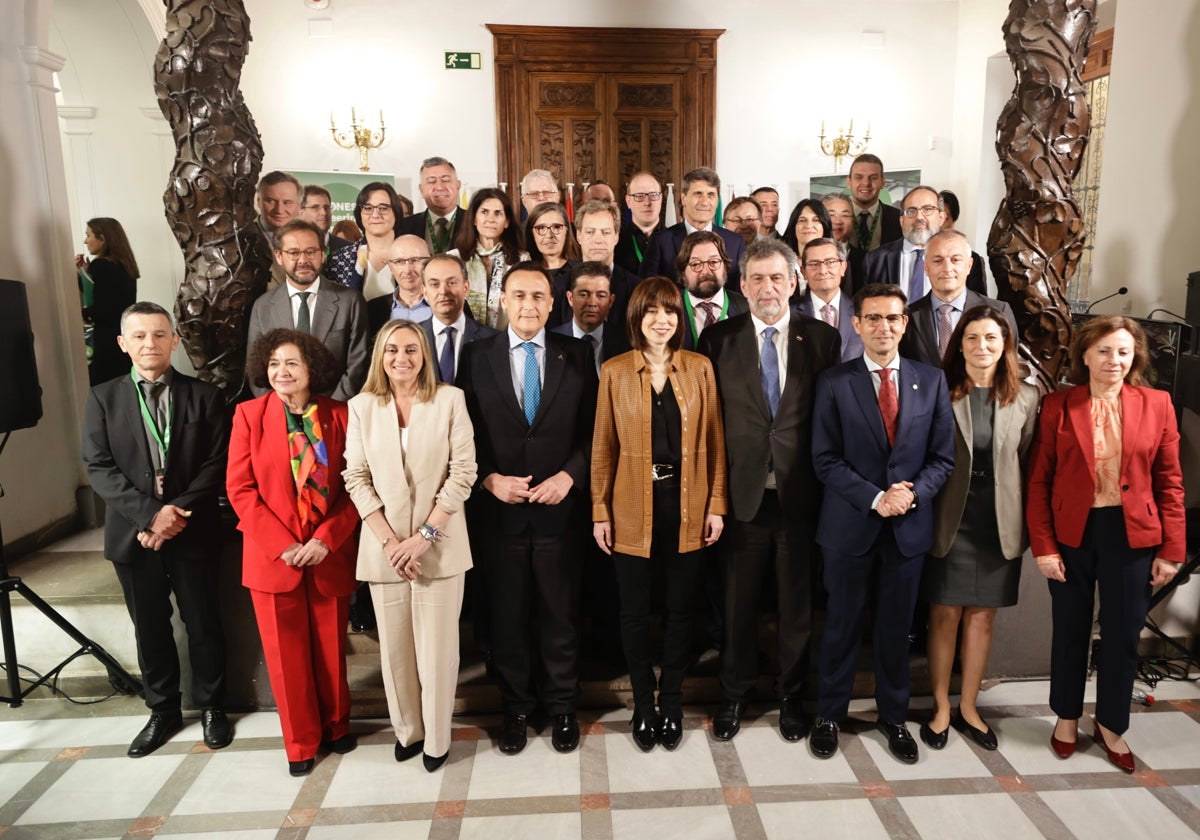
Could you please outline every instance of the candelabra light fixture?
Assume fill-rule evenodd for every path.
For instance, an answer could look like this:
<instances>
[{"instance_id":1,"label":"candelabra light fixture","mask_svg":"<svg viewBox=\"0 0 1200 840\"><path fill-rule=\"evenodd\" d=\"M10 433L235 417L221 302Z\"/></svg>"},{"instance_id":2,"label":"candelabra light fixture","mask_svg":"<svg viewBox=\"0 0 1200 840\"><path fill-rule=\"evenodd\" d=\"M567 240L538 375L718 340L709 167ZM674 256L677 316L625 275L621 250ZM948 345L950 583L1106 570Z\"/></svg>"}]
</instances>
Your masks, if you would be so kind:
<instances>
[{"instance_id":1,"label":"candelabra light fixture","mask_svg":"<svg viewBox=\"0 0 1200 840\"><path fill-rule=\"evenodd\" d=\"M365 172L369 171L368 154L370 149L379 147L387 136L381 109L379 113L379 125L377 130L370 128L360 121L353 106L351 112L351 124L349 129L338 129L332 111L330 117L330 128L333 139L338 146L345 149L358 149L360 157L360 171Z\"/></svg>"},{"instance_id":2,"label":"candelabra light fixture","mask_svg":"<svg viewBox=\"0 0 1200 840\"><path fill-rule=\"evenodd\" d=\"M835 173L839 172L842 159L848 156L856 156L866 151L871 138L869 122L865 134L860 140L855 140L853 133L853 119L850 119L848 131L843 132L843 128L839 126L837 135L827 139L824 119L822 120L819 138L819 147L823 154L834 157Z\"/></svg>"}]
</instances>

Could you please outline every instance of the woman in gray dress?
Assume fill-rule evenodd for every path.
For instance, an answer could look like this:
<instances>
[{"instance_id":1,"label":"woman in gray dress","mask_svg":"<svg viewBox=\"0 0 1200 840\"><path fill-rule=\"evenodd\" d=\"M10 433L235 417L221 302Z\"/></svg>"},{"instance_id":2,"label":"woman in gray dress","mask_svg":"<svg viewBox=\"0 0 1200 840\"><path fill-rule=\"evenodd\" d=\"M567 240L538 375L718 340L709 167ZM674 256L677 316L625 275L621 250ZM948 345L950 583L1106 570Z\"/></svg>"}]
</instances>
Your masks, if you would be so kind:
<instances>
[{"instance_id":1,"label":"woman in gray dress","mask_svg":"<svg viewBox=\"0 0 1200 840\"><path fill-rule=\"evenodd\" d=\"M980 717L975 704L989 655L997 609L1017 602L1021 558L1028 544L1023 515L1022 473L1036 424L1039 393L1020 379L1014 336L1004 315L993 307L979 306L964 312L949 341L943 362L955 418L956 467L935 502L935 543L926 563L923 591L930 604L928 653L934 700L933 718L919 729L922 740L933 749L944 748L951 725L986 749L997 748L995 733ZM961 660L962 680L960 705L952 714L949 695L952 668L960 622L962 626Z\"/></svg>"}]
</instances>

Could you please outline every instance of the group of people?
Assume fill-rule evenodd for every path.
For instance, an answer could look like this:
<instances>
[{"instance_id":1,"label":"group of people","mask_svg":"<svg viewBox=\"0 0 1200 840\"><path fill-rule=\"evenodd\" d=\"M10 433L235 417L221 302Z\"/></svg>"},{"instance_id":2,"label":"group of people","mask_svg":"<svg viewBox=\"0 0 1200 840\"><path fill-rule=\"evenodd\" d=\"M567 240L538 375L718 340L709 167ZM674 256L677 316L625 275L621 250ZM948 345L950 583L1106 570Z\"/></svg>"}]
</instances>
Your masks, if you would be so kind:
<instances>
[{"instance_id":1,"label":"group of people","mask_svg":"<svg viewBox=\"0 0 1200 840\"><path fill-rule=\"evenodd\" d=\"M464 603L504 706L500 751L521 753L531 725L544 715L556 751L577 749L578 664L586 605L594 627L611 617L633 686L632 738L643 751L681 743L683 678L693 657L692 621L706 603L720 652L721 705L711 721L714 738L735 738L759 678L758 624L765 597L778 617L780 735L824 759L836 754L864 633L871 626L879 726L898 761L916 762L919 748L908 729L910 624L921 593L930 604L929 653L935 708L918 733L930 750L945 747L951 726L986 750L997 738L976 707L997 609L1015 603L1022 557L1029 544L1053 595L1052 748L1064 759L1075 750L1097 584L1103 637L1094 735L1117 767L1134 769L1124 738L1139 635L1151 587L1168 581L1185 556L1177 421L1168 394L1145 387L1146 337L1130 318L1095 318L1078 331L1071 351L1073 387L1045 397L1022 382L1012 310L972 288L980 265L964 235L947 227L947 197L921 185L893 208L879 201L883 163L865 154L851 166L847 196L800 202L783 236L760 227L779 206L767 190L726 210L752 236L713 225L721 181L710 168L684 176L680 225L660 227L661 185L647 172L629 179L625 224L606 183L569 218L550 173L534 170L522 182L526 237L504 192L480 189L462 212L454 167L439 157L424 161L419 185L428 210L407 218L390 185L365 186L354 211L364 237L339 246L319 224L271 210L321 195L281 172L264 177L258 196L280 275L278 285L253 303L246 377L257 398L238 404L230 431L217 390L170 368L176 337L168 312L145 302L124 310L118 342L134 369L92 389L83 448L92 484L108 504L106 555L115 562L134 621L151 719L130 747L130 756L152 753L182 722L168 593L174 590L187 631L206 744L217 749L233 736L223 710L223 643L213 590L214 522L222 480L243 532L243 582L251 591L292 774L311 772L318 750L353 750L344 650L350 595L364 581L375 610L397 762L421 755L431 773L448 758ZM812 651L814 601L822 588L828 600L820 650ZM949 696L956 646L963 666L959 706ZM661 652L653 622L656 590L663 592ZM816 675L816 717L801 702Z\"/></svg>"}]
</instances>

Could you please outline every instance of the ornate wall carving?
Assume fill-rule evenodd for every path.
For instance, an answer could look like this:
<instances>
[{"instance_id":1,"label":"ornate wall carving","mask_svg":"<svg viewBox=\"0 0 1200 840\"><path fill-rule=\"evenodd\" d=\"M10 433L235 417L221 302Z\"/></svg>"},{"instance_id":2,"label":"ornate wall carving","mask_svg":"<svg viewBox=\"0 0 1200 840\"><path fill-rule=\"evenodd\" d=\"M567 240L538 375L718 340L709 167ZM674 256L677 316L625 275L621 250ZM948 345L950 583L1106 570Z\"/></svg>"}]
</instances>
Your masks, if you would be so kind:
<instances>
[{"instance_id":1,"label":"ornate wall carving","mask_svg":"<svg viewBox=\"0 0 1200 840\"><path fill-rule=\"evenodd\" d=\"M540 106L545 107L567 106L582 107L595 107L596 97L594 84L585 83L547 83L540 86Z\"/></svg>"},{"instance_id":2,"label":"ornate wall carving","mask_svg":"<svg viewBox=\"0 0 1200 840\"><path fill-rule=\"evenodd\" d=\"M674 105L674 87L669 84L618 84L618 108L666 109L672 109Z\"/></svg>"},{"instance_id":3,"label":"ornate wall carving","mask_svg":"<svg viewBox=\"0 0 1200 840\"><path fill-rule=\"evenodd\" d=\"M539 160L538 167L553 173L559 173L563 172L564 152L564 126L563 121L542 120L540 124L539 141Z\"/></svg>"},{"instance_id":4,"label":"ornate wall carving","mask_svg":"<svg viewBox=\"0 0 1200 840\"><path fill-rule=\"evenodd\" d=\"M1018 79L1013 94L999 118L996 146L1006 184L1006 195L993 222L988 243L989 264L996 279L1000 298L1012 304L1021 334L1021 355L1032 367L1033 382L1045 391L1053 390L1066 361L1071 337L1071 315L1065 292L1083 251L1084 225L1072 189L1089 137L1089 114L1081 74L1095 27L1095 0L1013 0L1003 29L1008 53Z\"/></svg>"},{"instance_id":5,"label":"ornate wall carving","mask_svg":"<svg viewBox=\"0 0 1200 840\"><path fill-rule=\"evenodd\" d=\"M596 165L596 122L588 120L572 120L573 138L573 171L578 183L591 182L597 178Z\"/></svg>"},{"instance_id":6,"label":"ornate wall carving","mask_svg":"<svg viewBox=\"0 0 1200 840\"><path fill-rule=\"evenodd\" d=\"M176 158L164 197L165 213L185 258L185 277L177 295L175 310L184 347L200 378L222 387L232 402L242 386L247 318L253 301L266 289L272 260L269 246L256 221L254 194L262 160L261 141L253 119L237 86L250 40L250 22L241 0L167 0L166 33L155 58L155 93L176 140Z\"/></svg>"}]
</instances>

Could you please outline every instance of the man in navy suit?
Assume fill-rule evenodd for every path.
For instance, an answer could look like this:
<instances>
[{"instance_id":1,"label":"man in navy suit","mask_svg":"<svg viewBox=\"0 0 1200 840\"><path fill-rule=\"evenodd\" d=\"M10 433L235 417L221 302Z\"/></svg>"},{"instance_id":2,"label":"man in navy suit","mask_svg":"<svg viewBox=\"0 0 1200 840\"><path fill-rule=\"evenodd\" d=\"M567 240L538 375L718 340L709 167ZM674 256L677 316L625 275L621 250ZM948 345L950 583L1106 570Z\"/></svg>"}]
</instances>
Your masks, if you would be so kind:
<instances>
[{"instance_id":1,"label":"man in navy suit","mask_svg":"<svg viewBox=\"0 0 1200 840\"><path fill-rule=\"evenodd\" d=\"M419 191L427 206L426 212L408 216L400 222L399 233L415 235L424 239L431 253L440 254L455 247L453 243L463 223L465 212L460 212L458 205L461 184L453 164L441 156L424 159L419 174Z\"/></svg>"},{"instance_id":2,"label":"man in navy suit","mask_svg":"<svg viewBox=\"0 0 1200 840\"><path fill-rule=\"evenodd\" d=\"M570 321L553 328L551 332L576 338L587 342L594 355L597 375L602 363L610 358L630 350L631 346L624 323L610 320L610 313L614 303L614 296L611 290L611 276L609 266L599 262L586 261L573 268L570 277L570 283L565 293L566 300L572 314Z\"/></svg>"},{"instance_id":3,"label":"man in navy suit","mask_svg":"<svg viewBox=\"0 0 1200 840\"><path fill-rule=\"evenodd\" d=\"M800 266L806 282L807 290L797 303L797 309L801 314L820 320L838 329L842 339L841 352L841 361L848 361L863 355L863 343L853 325L853 299L841 291L841 282L847 268L847 250L845 245L833 239L819 238L807 243L803 249Z\"/></svg>"},{"instance_id":4,"label":"man in navy suit","mask_svg":"<svg viewBox=\"0 0 1200 840\"><path fill-rule=\"evenodd\" d=\"M929 239L941 229L944 213L940 196L932 187L918 186L905 195L901 202L901 238L884 244L863 258L863 280L865 284L878 283L891 283L899 285L904 292L907 300L915 301L924 296L929 289L923 265L925 247Z\"/></svg>"},{"instance_id":5,"label":"man in navy suit","mask_svg":"<svg viewBox=\"0 0 1200 840\"><path fill-rule=\"evenodd\" d=\"M813 463L825 491L816 537L824 552L824 580L828 596L828 615L819 664L818 715L809 738L810 751L817 758L830 758L838 749L838 724L846 718L856 670L858 646L866 621L869 599L873 597L877 726L887 737L890 753L903 763L916 763L918 747L905 725L909 699L908 635L926 553L933 540L933 500L954 467L953 417L945 379L941 370L898 356L899 343L907 324L904 292L895 284L872 284L856 292L854 324L864 343L864 356L824 371L818 379L814 413Z\"/></svg>"},{"instance_id":6,"label":"man in navy suit","mask_svg":"<svg viewBox=\"0 0 1200 840\"><path fill-rule=\"evenodd\" d=\"M439 254L429 259L423 268L422 282L423 294L433 313L431 318L420 323L429 341L435 363L434 370L439 382L454 384L463 347L474 341L495 335L498 331L485 324L478 323L466 313L465 306L469 288L464 263L457 255Z\"/></svg>"},{"instance_id":7,"label":"man in navy suit","mask_svg":"<svg viewBox=\"0 0 1200 840\"><path fill-rule=\"evenodd\" d=\"M527 720L539 703L552 719L552 746L559 752L573 751L580 741L575 711L578 694L578 619L581 571L576 548L583 543L573 527L579 520L575 507L590 504L589 460L598 385L592 353L584 342L544 329L551 308L552 286L550 275L534 262L514 264L503 279L502 300L510 324L504 332L465 346L456 383L463 389L475 431L479 480L473 497L479 501L469 525L486 549L475 560L484 571L491 614L492 662L505 713L500 752L517 754L527 745Z\"/></svg>"},{"instance_id":8,"label":"man in navy suit","mask_svg":"<svg viewBox=\"0 0 1200 840\"><path fill-rule=\"evenodd\" d=\"M704 166L687 172L683 177L681 202L684 221L656 233L650 244L651 252L643 266L642 277L661 275L679 281L677 257L687 236L697 231L711 231L722 239L729 258L728 283L732 291L740 291L740 265L745 243L740 235L714 224L713 220L719 203L720 179L715 171Z\"/></svg>"}]
</instances>

